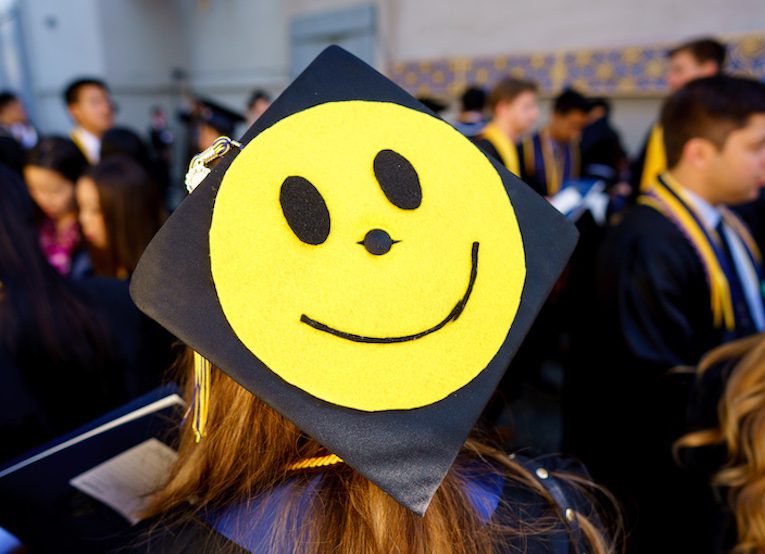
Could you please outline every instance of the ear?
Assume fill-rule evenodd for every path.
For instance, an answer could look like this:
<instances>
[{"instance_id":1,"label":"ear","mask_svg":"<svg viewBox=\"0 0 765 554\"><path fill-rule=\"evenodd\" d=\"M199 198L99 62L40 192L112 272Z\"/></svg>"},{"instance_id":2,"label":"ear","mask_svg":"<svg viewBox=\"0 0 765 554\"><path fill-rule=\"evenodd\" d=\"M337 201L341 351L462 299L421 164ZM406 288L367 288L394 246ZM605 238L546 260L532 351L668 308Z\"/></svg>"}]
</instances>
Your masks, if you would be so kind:
<instances>
[{"instance_id":1,"label":"ear","mask_svg":"<svg viewBox=\"0 0 765 554\"><path fill-rule=\"evenodd\" d=\"M720 72L721 68L714 60L708 60L700 64L701 72L704 76L712 76L716 75Z\"/></svg>"},{"instance_id":2,"label":"ear","mask_svg":"<svg viewBox=\"0 0 765 554\"><path fill-rule=\"evenodd\" d=\"M702 171L708 169L709 165L718 152L716 146L710 141L696 136L688 141L683 148L683 153L682 158L695 169Z\"/></svg>"},{"instance_id":3,"label":"ear","mask_svg":"<svg viewBox=\"0 0 765 554\"><path fill-rule=\"evenodd\" d=\"M502 118L507 111L509 104L508 100L500 99L495 105L493 109L493 116L498 118Z\"/></svg>"}]
</instances>

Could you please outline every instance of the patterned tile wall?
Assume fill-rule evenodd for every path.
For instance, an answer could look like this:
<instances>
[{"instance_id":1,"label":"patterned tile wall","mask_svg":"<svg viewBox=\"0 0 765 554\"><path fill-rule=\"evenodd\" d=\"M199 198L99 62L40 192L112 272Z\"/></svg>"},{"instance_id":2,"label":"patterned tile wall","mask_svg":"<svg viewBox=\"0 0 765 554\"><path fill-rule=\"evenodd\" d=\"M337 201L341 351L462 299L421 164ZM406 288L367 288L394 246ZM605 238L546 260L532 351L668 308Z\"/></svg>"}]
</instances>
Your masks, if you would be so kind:
<instances>
[{"instance_id":1,"label":"patterned tile wall","mask_svg":"<svg viewBox=\"0 0 765 554\"><path fill-rule=\"evenodd\" d=\"M665 74L665 53L671 44L657 45L524 54L504 54L491 57L455 58L393 62L388 72L392 79L412 94L448 99L457 97L466 85L475 83L490 87L506 74L538 82L543 95L554 94L565 86L574 86L588 94L614 97L663 95L666 91ZM728 45L727 71L765 79L765 32L723 38Z\"/></svg>"}]
</instances>

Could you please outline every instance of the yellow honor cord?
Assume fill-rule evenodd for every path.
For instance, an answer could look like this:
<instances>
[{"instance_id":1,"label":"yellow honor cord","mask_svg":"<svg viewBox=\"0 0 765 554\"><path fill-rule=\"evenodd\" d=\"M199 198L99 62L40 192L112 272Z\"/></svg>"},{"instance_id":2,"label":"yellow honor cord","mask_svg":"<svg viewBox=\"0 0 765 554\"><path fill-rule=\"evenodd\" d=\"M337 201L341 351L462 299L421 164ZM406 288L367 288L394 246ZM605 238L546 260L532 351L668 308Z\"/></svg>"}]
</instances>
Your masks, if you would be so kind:
<instances>
[{"instance_id":1,"label":"yellow honor cord","mask_svg":"<svg viewBox=\"0 0 765 554\"><path fill-rule=\"evenodd\" d=\"M647 143L642 176L641 174L640 191L646 191L651 188L659 175L666 170L667 163L663 137L663 130L661 126L656 123L652 129Z\"/></svg>"},{"instance_id":2,"label":"yellow honor cord","mask_svg":"<svg viewBox=\"0 0 765 554\"><path fill-rule=\"evenodd\" d=\"M209 361L194 350L195 383L194 388L193 407L192 405L193 417L192 424L197 444L205 436L208 414L211 377L211 365Z\"/></svg>"},{"instance_id":3,"label":"yellow honor cord","mask_svg":"<svg viewBox=\"0 0 765 554\"><path fill-rule=\"evenodd\" d=\"M305 469L321 467L343 463L343 460L335 454L329 454L324 456L318 457L305 458L291 464L287 467L287 471L291 471Z\"/></svg>"},{"instance_id":4,"label":"yellow honor cord","mask_svg":"<svg viewBox=\"0 0 765 554\"><path fill-rule=\"evenodd\" d=\"M520 175L520 164L516 147L506 135L494 124L490 123L482 130L481 135L492 144L499 154L507 169L516 175Z\"/></svg>"},{"instance_id":5,"label":"yellow honor cord","mask_svg":"<svg viewBox=\"0 0 765 554\"><path fill-rule=\"evenodd\" d=\"M731 331L735 329L735 321L731 296L728 280L720 265L719 261L703 230L694 218L689 210L669 192L658 186L653 185L648 191L656 197L644 196L639 198L640 203L656 209L681 226L687 237L700 257L710 283L710 303L713 316L714 324L718 328L724 325L727 330ZM664 177L666 185L674 191L677 195L682 197L682 192L665 173Z\"/></svg>"},{"instance_id":6,"label":"yellow honor cord","mask_svg":"<svg viewBox=\"0 0 765 554\"><path fill-rule=\"evenodd\" d=\"M560 174L562 171L552 151L551 140L552 140L547 131L543 129L540 133L540 143L542 156L545 169L545 173L547 184L546 196L552 196L560 191L562 177Z\"/></svg>"}]
</instances>

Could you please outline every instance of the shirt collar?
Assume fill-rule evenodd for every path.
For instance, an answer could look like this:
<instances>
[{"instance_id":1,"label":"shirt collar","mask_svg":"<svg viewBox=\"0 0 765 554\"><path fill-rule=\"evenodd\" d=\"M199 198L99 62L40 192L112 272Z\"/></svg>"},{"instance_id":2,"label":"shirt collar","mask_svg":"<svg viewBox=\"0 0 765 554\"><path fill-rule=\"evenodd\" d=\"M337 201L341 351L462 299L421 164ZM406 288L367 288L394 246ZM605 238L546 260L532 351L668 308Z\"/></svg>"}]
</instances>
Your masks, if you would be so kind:
<instances>
[{"instance_id":1,"label":"shirt collar","mask_svg":"<svg viewBox=\"0 0 765 554\"><path fill-rule=\"evenodd\" d=\"M689 202L694 210L702 220L705 225L710 229L715 229L719 223L722 216L720 209L711 204L707 201L681 184L675 179L665 173L664 178L671 180L676 187L681 189L684 199Z\"/></svg>"},{"instance_id":2,"label":"shirt collar","mask_svg":"<svg viewBox=\"0 0 765 554\"><path fill-rule=\"evenodd\" d=\"M98 137L81 127L76 127L72 130L72 134L83 150L90 163L97 163L100 158L100 151L101 141Z\"/></svg>"}]
</instances>

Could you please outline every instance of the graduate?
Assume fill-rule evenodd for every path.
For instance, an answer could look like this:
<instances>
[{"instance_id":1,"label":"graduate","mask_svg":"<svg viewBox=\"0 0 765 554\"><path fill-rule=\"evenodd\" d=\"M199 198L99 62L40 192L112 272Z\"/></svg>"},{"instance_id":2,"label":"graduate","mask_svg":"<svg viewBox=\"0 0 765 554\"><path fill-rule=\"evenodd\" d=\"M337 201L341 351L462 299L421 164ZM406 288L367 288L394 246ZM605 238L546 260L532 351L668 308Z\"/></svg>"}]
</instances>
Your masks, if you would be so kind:
<instances>
[{"instance_id":1,"label":"graduate","mask_svg":"<svg viewBox=\"0 0 765 554\"><path fill-rule=\"evenodd\" d=\"M580 174L580 151L578 142L583 128L587 125L590 105L586 98L573 89L566 89L554 99L552 115L546 127L520 142L518 152L522 179L543 196L549 197L559 192L568 180L578 178Z\"/></svg>"},{"instance_id":2,"label":"graduate","mask_svg":"<svg viewBox=\"0 0 765 554\"><path fill-rule=\"evenodd\" d=\"M667 52L668 63L666 80L670 92L674 92L693 79L715 75L720 73L724 67L726 55L726 46L713 38L701 38L678 45ZM667 168L667 163L662 136L662 127L658 124L654 124L649 132L643 145L640 154L633 163L631 169L631 184L635 195L651 186L656 176Z\"/></svg>"},{"instance_id":3,"label":"graduate","mask_svg":"<svg viewBox=\"0 0 765 554\"><path fill-rule=\"evenodd\" d=\"M149 245L133 277L130 290L137 305L195 350L186 397L191 405L183 426L178 460L167 482L152 498L134 549L153 552L224 551L270 552L469 553L509 552L554 553L612 551L592 506L576 483L588 487L588 479L553 457L546 462L504 453L467 436L574 247L576 231L561 215L444 121L367 65L336 46L325 50L272 105L239 142L217 140L220 162L202 180L188 179L192 191Z\"/></svg>"},{"instance_id":4,"label":"graduate","mask_svg":"<svg viewBox=\"0 0 765 554\"><path fill-rule=\"evenodd\" d=\"M484 112L487 99L486 91L478 85L470 85L464 91L460 97L460 112L453 124L457 130L467 137L473 137L479 134L487 124L485 112Z\"/></svg>"},{"instance_id":5,"label":"graduate","mask_svg":"<svg viewBox=\"0 0 765 554\"><path fill-rule=\"evenodd\" d=\"M207 99L203 99L199 101L201 107L198 120L198 133L197 148L201 151L211 146L217 137L222 136L231 136L233 135L237 125L245 120L244 116L227 108L216 102Z\"/></svg>"},{"instance_id":6,"label":"graduate","mask_svg":"<svg viewBox=\"0 0 765 554\"><path fill-rule=\"evenodd\" d=\"M474 141L481 149L499 161L510 171L516 175L520 175L521 170L516 143L522 139L524 135L532 130L539 116L538 93L538 87L536 83L509 77L502 80L493 87L488 99L488 105L492 115L491 119Z\"/></svg>"},{"instance_id":7,"label":"graduate","mask_svg":"<svg viewBox=\"0 0 765 554\"><path fill-rule=\"evenodd\" d=\"M660 115L669 170L659 174L634 207L606 240L600 256L597 279L596 326L592 329L589 362L572 375L567 391L577 406L564 419L570 428L579 428L569 445L576 450L589 440L590 452L580 452L595 473L620 496L634 524L634 552L705 552L709 542L705 540L704 512L699 510L698 491L674 463L669 447L684 432L688 379L669 370L677 365L695 365L704 353L722 343L764 330L762 257L745 225L726 206L755 198L765 181L765 85L749 79L717 76L692 81L668 98Z\"/></svg>"},{"instance_id":8,"label":"graduate","mask_svg":"<svg viewBox=\"0 0 765 554\"><path fill-rule=\"evenodd\" d=\"M607 98L600 97L592 99L588 116L588 125L583 129L580 143L582 172L583 176L602 179L609 185L613 185L617 183L627 165L626 155L619 132L614 128L610 119L611 111L611 103Z\"/></svg>"},{"instance_id":9,"label":"graduate","mask_svg":"<svg viewBox=\"0 0 765 554\"><path fill-rule=\"evenodd\" d=\"M104 133L114 125L114 106L109 89L103 80L88 77L75 80L67 86L64 92L64 100L69 114L76 125L68 134L92 166L100 160L101 143Z\"/></svg>"}]
</instances>

